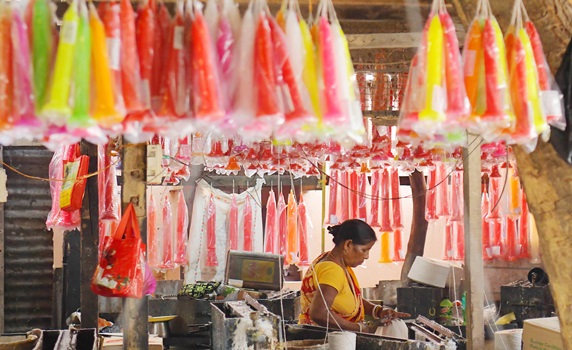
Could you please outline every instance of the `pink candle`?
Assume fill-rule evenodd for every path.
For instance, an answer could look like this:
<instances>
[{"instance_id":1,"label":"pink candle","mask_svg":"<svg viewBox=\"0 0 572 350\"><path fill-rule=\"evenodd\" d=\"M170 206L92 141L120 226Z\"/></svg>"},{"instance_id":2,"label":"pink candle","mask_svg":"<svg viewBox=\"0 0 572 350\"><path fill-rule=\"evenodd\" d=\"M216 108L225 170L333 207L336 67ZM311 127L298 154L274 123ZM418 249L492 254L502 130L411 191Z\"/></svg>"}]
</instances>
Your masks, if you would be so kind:
<instances>
[{"instance_id":1,"label":"pink candle","mask_svg":"<svg viewBox=\"0 0 572 350\"><path fill-rule=\"evenodd\" d=\"M253 251L253 240L252 242L253 235L252 208L250 202L250 195L247 195L245 201L243 212L244 219L243 230L243 235L244 239L243 244L243 251Z\"/></svg>"},{"instance_id":2,"label":"pink candle","mask_svg":"<svg viewBox=\"0 0 572 350\"><path fill-rule=\"evenodd\" d=\"M266 206L267 212L266 210L265 233L265 246L264 251L267 253L277 254L277 245L278 240L277 233L277 209L274 190L270 190L269 197Z\"/></svg>"},{"instance_id":3,"label":"pink candle","mask_svg":"<svg viewBox=\"0 0 572 350\"><path fill-rule=\"evenodd\" d=\"M207 213L207 249L206 266L210 267L214 267L218 266L216 243L216 208L214 199L214 195L211 194L209 201Z\"/></svg>"}]
</instances>

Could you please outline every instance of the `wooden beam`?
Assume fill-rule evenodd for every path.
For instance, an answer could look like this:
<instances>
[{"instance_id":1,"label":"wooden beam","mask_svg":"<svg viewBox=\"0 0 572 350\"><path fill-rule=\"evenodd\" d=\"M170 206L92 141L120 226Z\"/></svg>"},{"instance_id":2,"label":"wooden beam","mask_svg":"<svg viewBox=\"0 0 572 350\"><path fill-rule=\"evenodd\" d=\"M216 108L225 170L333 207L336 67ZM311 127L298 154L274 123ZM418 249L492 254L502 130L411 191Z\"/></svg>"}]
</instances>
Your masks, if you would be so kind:
<instances>
[{"instance_id":1,"label":"wooden beam","mask_svg":"<svg viewBox=\"0 0 572 350\"><path fill-rule=\"evenodd\" d=\"M146 146L143 142L142 144L124 144L122 162L123 166L122 177L123 181L122 192L122 206L124 211L130 202L134 205L140 228L142 240L146 243ZM124 331L123 342L123 348L126 350L148 350L148 312L147 297L145 296L140 299L132 298L127 298L123 299L123 327Z\"/></svg>"},{"instance_id":2,"label":"wooden beam","mask_svg":"<svg viewBox=\"0 0 572 350\"><path fill-rule=\"evenodd\" d=\"M98 262L99 221L98 192L98 176L92 176L87 179L87 182L81 210L81 244L80 261L81 265L80 280L80 293L81 325L82 328L98 328L98 296L91 291L91 280ZM81 145L81 153L90 156L89 162L88 173L95 173L98 169L98 159L97 146L82 140Z\"/></svg>"},{"instance_id":3,"label":"wooden beam","mask_svg":"<svg viewBox=\"0 0 572 350\"><path fill-rule=\"evenodd\" d=\"M484 279L482 249L481 204L481 141L479 136L469 134L468 148L463 148L464 204L465 262L464 269L467 298L466 328L468 345L467 350L485 349L484 334L484 320L483 316L484 304Z\"/></svg>"}]
</instances>

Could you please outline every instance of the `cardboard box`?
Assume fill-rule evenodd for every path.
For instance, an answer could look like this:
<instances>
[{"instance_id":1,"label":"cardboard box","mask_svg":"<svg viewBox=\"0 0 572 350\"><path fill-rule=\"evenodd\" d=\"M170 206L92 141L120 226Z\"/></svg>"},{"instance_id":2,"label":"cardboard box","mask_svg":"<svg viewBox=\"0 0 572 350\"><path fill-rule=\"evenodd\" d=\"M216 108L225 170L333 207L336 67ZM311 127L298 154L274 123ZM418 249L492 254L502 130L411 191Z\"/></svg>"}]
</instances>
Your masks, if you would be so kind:
<instances>
[{"instance_id":1,"label":"cardboard box","mask_svg":"<svg viewBox=\"0 0 572 350\"><path fill-rule=\"evenodd\" d=\"M123 337L117 336L113 336L109 337L103 337L103 341L102 348L104 350L123 350ZM149 350L163 350L163 339L155 336L149 336Z\"/></svg>"},{"instance_id":2,"label":"cardboard box","mask_svg":"<svg viewBox=\"0 0 572 350\"><path fill-rule=\"evenodd\" d=\"M524 321L523 340L523 350L564 350L563 342L561 337L559 321L557 317L551 317L549 318L543 318L529 319Z\"/></svg>"}]
</instances>

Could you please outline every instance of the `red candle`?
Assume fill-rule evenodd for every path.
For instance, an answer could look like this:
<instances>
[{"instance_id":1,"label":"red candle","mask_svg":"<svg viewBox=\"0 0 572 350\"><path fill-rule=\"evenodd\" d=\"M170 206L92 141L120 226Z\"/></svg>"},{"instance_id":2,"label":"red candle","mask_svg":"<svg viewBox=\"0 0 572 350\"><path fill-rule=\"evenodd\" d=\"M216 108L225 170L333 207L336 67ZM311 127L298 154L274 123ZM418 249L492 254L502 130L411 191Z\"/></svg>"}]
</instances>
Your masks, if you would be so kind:
<instances>
[{"instance_id":1,"label":"red candle","mask_svg":"<svg viewBox=\"0 0 572 350\"><path fill-rule=\"evenodd\" d=\"M391 199L390 192L390 179L389 170L386 168L384 168L381 175L381 223L380 232L392 232L390 208Z\"/></svg>"},{"instance_id":2,"label":"red candle","mask_svg":"<svg viewBox=\"0 0 572 350\"><path fill-rule=\"evenodd\" d=\"M436 195L437 175L437 171L434 167L433 169L429 170L426 197L426 209L425 216L426 220L430 222L438 219L436 212Z\"/></svg>"},{"instance_id":3,"label":"red candle","mask_svg":"<svg viewBox=\"0 0 572 350\"><path fill-rule=\"evenodd\" d=\"M332 170L329 179L329 206L328 210L330 215L326 219L328 223L333 224L337 223L337 217L336 213L337 209L338 182L340 173L336 170Z\"/></svg>"},{"instance_id":4,"label":"red candle","mask_svg":"<svg viewBox=\"0 0 572 350\"><path fill-rule=\"evenodd\" d=\"M278 240L277 233L277 209L274 190L270 190L269 197L266 206L267 212L266 210L265 231L265 246L264 251L267 253L277 254L277 244Z\"/></svg>"},{"instance_id":5,"label":"red candle","mask_svg":"<svg viewBox=\"0 0 572 350\"><path fill-rule=\"evenodd\" d=\"M229 244L228 242L229 249L234 250L238 250L238 207L235 194L233 194L228 215L228 234Z\"/></svg>"},{"instance_id":6,"label":"red candle","mask_svg":"<svg viewBox=\"0 0 572 350\"><path fill-rule=\"evenodd\" d=\"M243 212L244 221L243 226L243 238L244 236L243 249L245 251L253 251L253 244L252 240L253 236L252 208L250 202L250 197L249 193L246 197Z\"/></svg>"},{"instance_id":7,"label":"red candle","mask_svg":"<svg viewBox=\"0 0 572 350\"><path fill-rule=\"evenodd\" d=\"M185 200L183 191L179 190L177 198L177 220L176 241L175 248L176 246L175 257L174 262L179 265L185 265L187 262L187 245L189 225L189 217L188 208Z\"/></svg>"},{"instance_id":8,"label":"red candle","mask_svg":"<svg viewBox=\"0 0 572 350\"><path fill-rule=\"evenodd\" d=\"M216 243L216 207L213 194L211 194L209 201L207 213L207 249L206 266L210 267L214 267L218 266L217 254Z\"/></svg>"},{"instance_id":9,"label":"red candle","mask_svg":"<svg viewBox=\"0 0 572 350\"><path fill-rule=\"evenodd\" d=\"M310 262L309 257L309 247L308 234L306 205L304 203L302 194L301 192L298 207L298 228L300 247L300 266L309 266Z\"/></svg>"}]
</instances>

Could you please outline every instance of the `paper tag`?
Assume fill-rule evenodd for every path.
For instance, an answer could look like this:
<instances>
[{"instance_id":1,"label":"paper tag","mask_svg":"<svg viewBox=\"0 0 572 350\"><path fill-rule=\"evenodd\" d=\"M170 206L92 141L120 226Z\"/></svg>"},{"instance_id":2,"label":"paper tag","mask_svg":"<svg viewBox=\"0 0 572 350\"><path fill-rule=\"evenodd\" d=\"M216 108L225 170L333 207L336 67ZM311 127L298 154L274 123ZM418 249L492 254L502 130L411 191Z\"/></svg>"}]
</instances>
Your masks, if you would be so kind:
<instances>
[{"instance_id":1,"label":"paper tag","mask_svg":"<svg viewBox=\"0 0 572 350\"><path fill-rule=\"evenodd\" d=\"M182 26L177 26L174 28L173 47L174 49L179 50L183 49L184 37L184 27Z\"/></svg>"},{"instance_id":2,"label":"paper tag","mask_svg":"<svg viewBox=\"0 0 572 350\"><path fill-rule=\"evenodd\" d=\"M120 56L121 42L119 38L107 38L106 40L108 52L109 65L110 69L115 70L119 70L120 68Z\"/></svg>"},{"instance_id":3,"label":"paper tag","mask_svg":"<svg viewBox=\"0 0 572 350\"><path fill-rule=\"evenodd\" d=\"M465 58L464 62L465 70L465 75L468 76L473 76L475 73L475 68L476 58L477 52L474 50L468 50L466 51L465 52Z\"/></svg>"},{"instance_id":4,"label":"paper tag","mask_svg":"<svg viewBox=\"0 0 572 350\"><path fill-rule=\"evenodd\" d=\"M542 109L545 116L549 116L553 119L560 118L563 116L562 111L561 96L559 92L555 90L549 90L547 91L541 91L541 99Z\"/></svg>"},{"instance_id":5,"label":"paper tag","mask_svg":"<svg viewBox=\"0 0 572 350\"><path fill-rule=\"evenodd\" d=\"M78 21L64 21L62 28L60 38L61 36L61 41L62 43L71 44L75 44L77 36L78 26Z\"/></svg>"},{"instance_id":6,"label":"paper tag","mask_svg":"<svg viewBox=\"0 0 572 350\"><path fill-rule=\"evenodd\" d=\"M436 85L433 87L432 104L432 109L437 112L443 112L445 103L444 99L443 88L440 86Z\"/></svg>"},{"instance_id":7,"label":"paper tag","mask_svg":"<svg viewBox=\"0 0 572 350\"><path fill-rule=\"evenodd\" d=\"M232 286L239 288L242 288L243 286L243 280L231 279L229 279L228 282L229 285Z\"/></svg>"}]
</instances>

